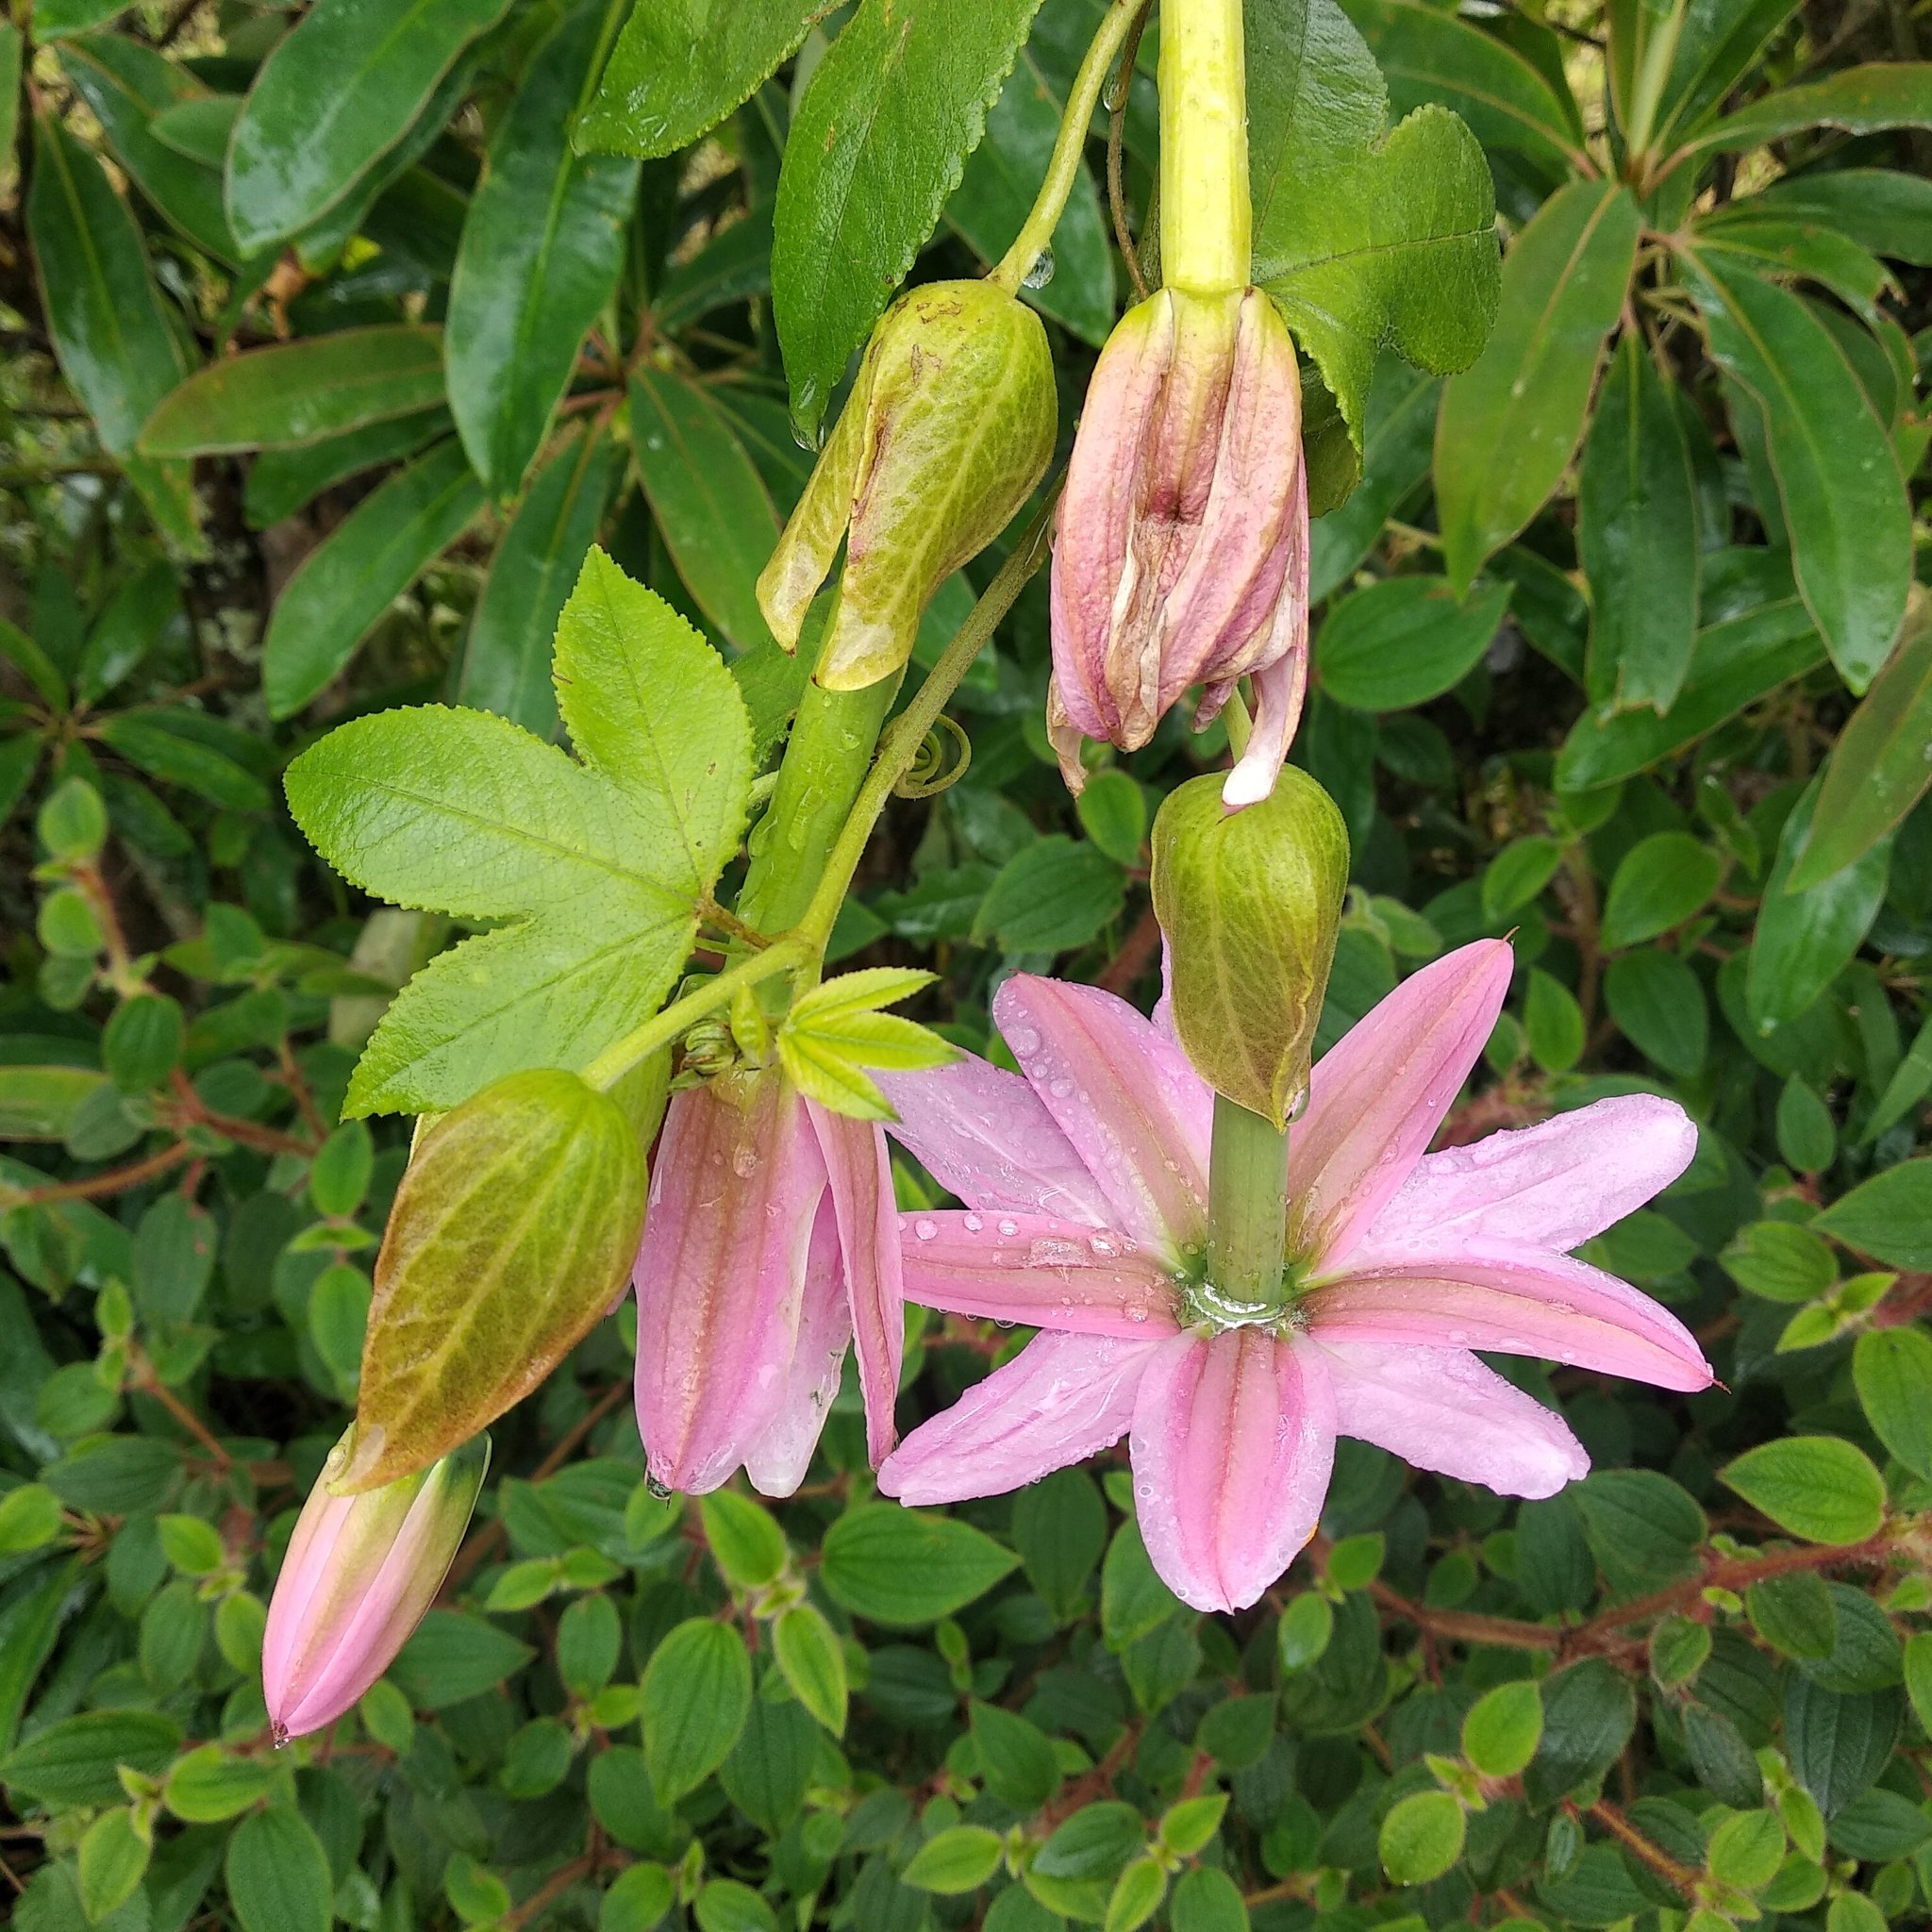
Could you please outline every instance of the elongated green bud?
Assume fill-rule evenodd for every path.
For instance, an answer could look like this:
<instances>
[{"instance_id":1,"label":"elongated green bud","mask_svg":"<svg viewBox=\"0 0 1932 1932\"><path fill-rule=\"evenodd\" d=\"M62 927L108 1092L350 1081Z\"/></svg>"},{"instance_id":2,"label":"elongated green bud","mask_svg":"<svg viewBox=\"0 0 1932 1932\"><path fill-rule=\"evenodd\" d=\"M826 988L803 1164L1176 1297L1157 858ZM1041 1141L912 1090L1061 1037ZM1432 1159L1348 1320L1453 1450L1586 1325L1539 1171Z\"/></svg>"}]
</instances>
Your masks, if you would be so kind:
<instances>
[{"instance_id":1,"label":"elongated green bud","mask_svg":"<svg viewBox=\"0 0 1932 1932\"><path fill-rule=\"evenodd\" d=\"M336 1495L365 1491L424 1468L475 1433L534 1389L608 1309L624 1287L638 1250L644 1212L646 1174L637 1124L617 1100L566 1071L535 1071L509 1075L453 1110L422 1136L398 1192L375 1267L375 1291L362 1362L353 1459L331 1484Z\"/></svg>"},{"instance_id":2,"label":"elongated green bud","mask_svg":"<svg viewBox=\"0 0 1932 1932\"><path fill-rule=\"evenodd\" d=\"M1269 797L1232 814L1224 810L1219 775L1196 777L1171 793L1157 816L1152 838L1154 906L1171 954L1173 1022L1194 1069L1221 1094L1282 1128L1308 1083L1312 1042L1333 958L1349 863L1349 840L1340 812L1322 787L1298 768L1288 767Z\"/></svg>"},{"instance_id":3,"label":"elongated green bud","mask_svg":"<svg viewBox=\"0 0 1932 1932\"><path fill-rule=\"evenodd\" d=\"M1038 317L994 281L957 281L917 287L887 311L867 348L853 391L757 589L761 607L778 642L794 649L807 609L832 567L841 537L847 541L845 566L816 671L820 684L831 691L862 690L897 671L910 657L921 615L941 582L997 536L1037 486L1051 458L1057 427L1057 397L1046 334Z\"/></svg>"}]
</instances>

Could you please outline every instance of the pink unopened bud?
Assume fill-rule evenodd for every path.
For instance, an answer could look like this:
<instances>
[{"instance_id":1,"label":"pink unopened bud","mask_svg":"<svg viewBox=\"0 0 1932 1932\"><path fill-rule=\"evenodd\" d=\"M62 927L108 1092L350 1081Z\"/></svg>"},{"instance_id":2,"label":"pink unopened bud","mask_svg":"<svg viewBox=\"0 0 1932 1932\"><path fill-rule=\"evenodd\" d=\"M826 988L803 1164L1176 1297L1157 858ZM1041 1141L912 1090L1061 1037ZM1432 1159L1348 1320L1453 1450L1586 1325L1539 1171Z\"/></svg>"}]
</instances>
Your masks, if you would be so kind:
<instances>
[{"instance_id":1,"label":"pink unopened bud","mask_svg":"<svg viewBox=\"0 0 1932 1932\"><path fill-rule=\"evenodd\" d=\"M276 1743L323 1727L354 1705L388 1667L431 1604L461 1542L488 1467L489 1437L475 1437L427 1469L363 1493L336 1497L329 1486L350 1464L352 1429L335 1445L304 1507L290 1541L268 1611L262 1662L264 1694Z\"/></svg>"},{"instance_id":2,"label":"pink unopened bud","mask_svg":"<svg viewBox=\"0 0 1932 1932\"><path fill-rule=\"evenodd\" d=\"M1229 807L1256 802L1271 792L1299 716L1306 674L1307 613L1307 492L1302 455L1300 382L1293 341L1269 296L1253 288L1213 295L1164 288L1124 316L1102 354L1090 388L1068 474L1052 565L1053 677L1047 724L1069 785L1077 791L1085 781L1078 751L1083 735L1130 750L1147 743L1164 712L1192 685L1206 686L1196 724L1211 722L1244 674L1254 675L1257 709L1252 741L1224 792Z\"/></svg>"}]
</instances>

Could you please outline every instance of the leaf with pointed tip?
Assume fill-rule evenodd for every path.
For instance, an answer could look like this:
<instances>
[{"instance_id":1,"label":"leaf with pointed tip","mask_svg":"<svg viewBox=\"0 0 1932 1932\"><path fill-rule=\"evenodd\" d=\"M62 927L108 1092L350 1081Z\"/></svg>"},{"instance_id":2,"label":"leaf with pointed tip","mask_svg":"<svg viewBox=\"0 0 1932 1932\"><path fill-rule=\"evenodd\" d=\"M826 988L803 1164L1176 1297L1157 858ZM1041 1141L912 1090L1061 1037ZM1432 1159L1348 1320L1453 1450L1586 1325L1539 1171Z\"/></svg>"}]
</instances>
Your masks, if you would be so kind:
<instances>
[{"instance_id":1,"label":"leaf with pointed tip","mask_svg":"<svg viewBox=\"0 0 1932 1932\"><path fill-rule=\"evenodd\" d=\"M1711 355L1727 375L1749 394L1761 413L1767 456L1781 499L1798 589L1848 687L1861 693L1886 660L1900 631L1911 573L1911 509L1890 438L1829 329L1798 295L1750 272L1731 256L1692 247L1681 252L1689 283L1708 334Z\"/></svg>"}]
</instances>

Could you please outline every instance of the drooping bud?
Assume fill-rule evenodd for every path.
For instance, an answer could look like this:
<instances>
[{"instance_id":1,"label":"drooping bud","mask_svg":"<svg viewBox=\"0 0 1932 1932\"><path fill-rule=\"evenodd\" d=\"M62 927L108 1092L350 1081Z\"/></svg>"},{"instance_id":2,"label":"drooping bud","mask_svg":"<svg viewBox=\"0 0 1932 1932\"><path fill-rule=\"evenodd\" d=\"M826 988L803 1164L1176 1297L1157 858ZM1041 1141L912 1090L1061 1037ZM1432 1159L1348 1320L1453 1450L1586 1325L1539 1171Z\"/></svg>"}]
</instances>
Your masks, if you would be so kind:
<instances>
[{"instance_id":1,"label":"drooping bud","mask_svg":"<svg viewBox=\"0 0 1932 1932\"><path fill-rule=\"evenodd\" d=\"M1196 724L1212 721L1242 675L1254 675L1258 709L1253 738L1226 790L1231 807L1267 796L1298 721L1306 674L1308 549L1307 477L1302 458L1300 381L1294 344L1270 297L1254 288L1207 295L1164 288L1128 312L1109 339L1095 370L1072 456L1056 540L1052 581L1053 676L1047 725L1070 787L1085 783L1078 749L1083 735L1130 751L1147 743L1164 712L1192 685L1206 686Z\"/></svg>"},{"instance_id":2,"label":"drooping bud","mask_svg":"<svg viewBox=\"0 0 1932 1932\"><path fill-rule=\"evenodd\" d=\"M644 1213L645 1166L637 1126L619 1102L572 1073L544 1069L509 1075L446 1114L422 1137L401 1184L378 1257L360 1376L355 1454L336 1481L343 1491L371 1491L430 1464L530 1392L610 1307L636 1256Z\"/></svg>"},{"instance_id":3,"label":"drooping bud","mask_svg":"<svg viewBox=\"0 0 1932 1932\"><path fill-rule=\"evenodd\" d=\"M263 1692L276 1742L318 1729L349 1709L386 1670L435 1598L463 1537L491 1458L489 1439L478 1435L428 1468L365 1493L338 1497L330 1489L350 1465L354 1428L337 1442L305 1505L287 1549L268 1612L262 1653Z\"/></svg>"},{"instance_id":4,"label":"drooping bud","mask_svg":"<svg viewBox=\"0 0 1932 1932\"><path fill-rule=\"evenodd\" d=\"M1271 796L1237 813L1226 812L1214 775L1194 778L1171 793L1158 814L1152 835L1152 895L1171 958L1173 1024L1196 1072L1221 1094L1280 1128L1308 1082L1312 1042L1331 967L1349 868L1349 839L1340 811L1319 783L1292 767L1284 769Z\"/></svg>"},{"instance_id":5,"label":"drooping bud","mask_svg":"<svg viewBox=\"0 0 1932 1932\"><path fill-rule=\"evenodd\" d=\"M816 669L820 684L837 691L869 687L903 666L911 654L921 615L941 584L999 534L1039 483L1051 458L1057 428L1057 399L1046 333L1038 316L993 281L956 281L923 286L903 296L881 319L865 352L855 388L757 588L760 606L779 643L794 650L807 609L832 568L841 537L847 540L845 567Z\"/></svg>"}]
</instances>

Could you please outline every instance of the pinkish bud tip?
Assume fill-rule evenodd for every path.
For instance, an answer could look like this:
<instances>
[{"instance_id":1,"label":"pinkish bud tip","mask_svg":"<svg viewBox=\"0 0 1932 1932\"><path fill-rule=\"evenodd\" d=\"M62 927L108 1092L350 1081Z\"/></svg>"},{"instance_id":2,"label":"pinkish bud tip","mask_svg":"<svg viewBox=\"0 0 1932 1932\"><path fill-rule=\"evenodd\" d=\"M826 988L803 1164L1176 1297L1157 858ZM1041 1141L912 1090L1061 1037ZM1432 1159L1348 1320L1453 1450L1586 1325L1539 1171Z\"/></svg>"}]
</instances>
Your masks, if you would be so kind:
<instances>
[{"instance_id":1,"label":"pinkish bud tip","mask_svg":"<svg viewBox=\"0 0 1932 1932\"><path fill-rule=\"evenodd\" d=\"M329 1489L348 1464L353 1449L353 1427L335 1446L304 1507L288 1547L271 1601L263 1642L263 1689L275 1745L323 1727L352 1707L389 1666L430 1606L461 1543L487 1470L490 1440L480 1434L426 1470L366 1492L338 1497Z\"/></svg>"}]
</instances>

